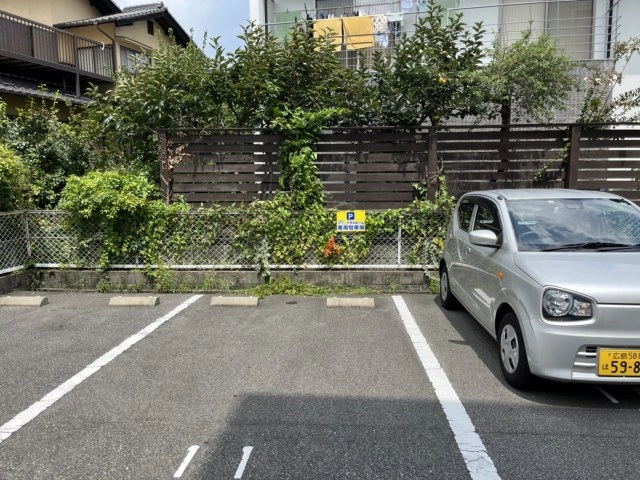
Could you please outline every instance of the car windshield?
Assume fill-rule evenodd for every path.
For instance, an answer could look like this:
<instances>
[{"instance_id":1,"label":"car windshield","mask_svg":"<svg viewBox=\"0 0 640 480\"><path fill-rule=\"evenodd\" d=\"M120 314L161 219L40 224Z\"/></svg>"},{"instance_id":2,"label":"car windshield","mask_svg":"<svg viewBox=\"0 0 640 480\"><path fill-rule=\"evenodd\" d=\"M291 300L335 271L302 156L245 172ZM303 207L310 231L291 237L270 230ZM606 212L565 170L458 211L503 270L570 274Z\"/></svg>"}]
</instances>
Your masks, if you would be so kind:
<instances>
[{"instance_id":1,"label":"car windshield","mask_svg":"<svg viewBox=\"0 0 640 480\"><path fill-rule=\"evenodd\" d=\"M598 251L609 251L640 250L640 212L635 206L621 199L592 198L594 199L539 199L513 200L508 202L508 209L520 251L571 251L575 250Z\"/></svg>"}]
</instances>

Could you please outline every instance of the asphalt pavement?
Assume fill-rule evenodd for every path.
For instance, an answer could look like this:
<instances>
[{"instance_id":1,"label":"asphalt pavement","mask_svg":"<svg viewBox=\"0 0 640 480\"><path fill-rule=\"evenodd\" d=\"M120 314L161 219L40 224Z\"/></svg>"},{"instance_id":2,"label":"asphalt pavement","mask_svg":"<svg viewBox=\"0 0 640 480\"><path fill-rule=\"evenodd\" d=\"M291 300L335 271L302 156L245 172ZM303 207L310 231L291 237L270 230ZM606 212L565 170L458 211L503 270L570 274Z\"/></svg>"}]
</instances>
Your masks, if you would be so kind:
<instances>
[{"instance_id":1,"label":"asphalt pavement","mask_svg":"<svg viewBox=\"0 0 640 480\"><path fill-rule=\"evenodd\" d=\"M49 304L40 308L0 307L0 479L349 479L530 479L635 477L640 394L632 387L605 388L544 382L533 392L513 391L501 378L495 341L464 312L444 312L433 295L376 295L374 308L327 308L325 298L275 296L262 299L257 307L211 307L209 295L162 295L156 307L108 307L109 294L49 293Z\"/></svg>"}]
</instances>

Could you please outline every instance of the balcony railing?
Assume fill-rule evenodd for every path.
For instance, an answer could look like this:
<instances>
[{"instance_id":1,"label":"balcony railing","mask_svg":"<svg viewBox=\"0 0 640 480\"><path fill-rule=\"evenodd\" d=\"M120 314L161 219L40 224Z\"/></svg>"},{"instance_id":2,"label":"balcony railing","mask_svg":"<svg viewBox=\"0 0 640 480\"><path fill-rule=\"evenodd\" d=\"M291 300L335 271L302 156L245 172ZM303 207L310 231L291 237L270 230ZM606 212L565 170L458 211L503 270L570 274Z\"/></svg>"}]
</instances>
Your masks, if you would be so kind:
<instances>
[{"instance_id":1,"label":"balcony railing","mask_svg":"<svg viewBox=\"0 0 640 480\"><path fill-rule=\"evenodd\" d=\"M482 20L485 33L483 40L485 47L491 47L497 38L506 46L521 37L521 32L531 27L533 38L545 33L553 38L559 48L574 61L608 60L613 43L618 40L620 19L617 15L617 0L606 9L595 9L601 2L562 2L558 3L545 0L523 0L510 3L495 0L486 2L465 2L482 4L453 8L459 2L437 2L446 5L453 5L444 10L444 22L462 13L464 23L470 26ZM330 19L347 19L355 15L373 17L373 30L361 36L350 34L338 24L332 23L331 27L336 36L336 52L347 65L354 66L358 65L358 50L366 53L365 62L370 63L372 51L380 51L385 54L393 54L395 45L404 33L410 37L415 31L415 24L421 16L425 15L428 7L428 1L374 0L320 0L305 3L309 8L301 11L294 7L300 3L295 0L282 0L278 2L268 2L266 26L270 32L282 40L296 23L309 19L316 23ZM559 4L567 8L559 10Z\"/></svg>"},{"instance_id":2,"label":"balcony railing","mask_svg":"<svg viewBox=\"0 0 640 480\"><path fill-rule=\"evenodd\" d=\"M0 52L18 59L31 60L40 64L58 66L64 69L93 76L109 77L114 70L112 46L99 42L84 38L68 32L41 24L4 12L0 11Z\"/></svg>"}]
</instances>

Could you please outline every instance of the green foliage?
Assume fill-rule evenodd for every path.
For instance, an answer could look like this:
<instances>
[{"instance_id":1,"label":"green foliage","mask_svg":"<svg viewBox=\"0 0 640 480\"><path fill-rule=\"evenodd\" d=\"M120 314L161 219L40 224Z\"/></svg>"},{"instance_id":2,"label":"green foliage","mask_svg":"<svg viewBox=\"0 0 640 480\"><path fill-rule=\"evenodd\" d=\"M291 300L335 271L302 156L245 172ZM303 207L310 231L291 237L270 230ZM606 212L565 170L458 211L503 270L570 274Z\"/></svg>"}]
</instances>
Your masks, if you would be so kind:
<instances>
[{"instance_id":1,"label":"green foliage","mask_svg":"<svg viewBox=\"0 0 640 480\"><path fill-rule=\"evenodd\" d=\"M21 159L4 145L0 144L0 211L4 211L19 210L27 207L27 203L25 199L25 195L28 190L28 171Z\"/></svg>"},{"instance_id":2,"label":"green foliage","mask_svg":"<svg viewBox=\"0 0 640 480\"><path fill-rule=\"evenodd\" d=\"M378 52L375 56L371 75L379 107L379 122L388 125L419 125L429 120L432 125L438 125L447 117L463 117L479 113L479 106L475 73L479 68L483 56L482 39L482 26L479 22L469 29L462 21L462 14L458 14L443 23L445 8L430 0L427 14L418 20L414 34L410 36L404 34L396 46L394 56L383 56Z\"/></svg>"},{"instance_id":3,"label":"green foliage","mask_svg":"<svg viewBox=\"0 0 640 480\"><path fill-rule=\"evenodd\" d=\"M100 258L100 266L104 269L115 263L125 263L128 258L139 258L143 264L151 265L160 263L160 253L163 243L165 230L177 213L185 211L188 207L180 203L168 206L158 200L156 188L142 176L114 171L93 172L83 177L71 176L62 194L59 207L71 213L68 224L78 233L80 241L92 238L98 230L103 236L103 242Z\"/></svg>"},{"instance_id":4,"label":"green foliage","mask_svg":"<svg viewBox=\"0 0 640 480\"><path fill-rule=\"evenodd\" d=\"M255 202L244 208L240 217L248 219L237 226L238 230L234 242L234 247L240 251L242 258L249 263L282 265L287 264L298 265L306 263L305 259L307 255L313 248L331 229L332 216L329 210L318 204L312 206L302 212L296 209L294 197L287 193L278 193L273 201ZM263 274L264 278L268 278L269 274ZM266 272L265 267L260 270Z\"/></svg>"},{"instance_id":5,"label":"green foliage","mask_svg":"<svg viewBox=\"0 0 640 480\"><path fill-rule=\"evenodd\" d=\"M89 92L93 102L88 106L83 123L99 143L107 167L125 166L130 170L142 172L155 180L158 172L156 130L163 128L197 128L211 126L225 126L231 117L225 101L227 86L227 61L215 38L212 42L214 52L210 59L193 42L184 47L172 42L154 51L151 63L138 65L134 74L123 68L114 74L114 86L110 91L102 93L96 87Z\"/></svg>"},{"instance_id":6,"label":"green foliage","mask_svg":"<svg viewBox=\"0 0 640 480\"><path fill-rule=\"evenodd\" d=\"M334 119L342 114L344 110L328 109L323 109L316 112L308 112L298 108L293 111L285 109L281 116L276 117L271 124L271 128L284 134L285 138L278 152L280 176L279 181L281 188L286 191L290 191L293 198L293 209L300 210L318 204L324 204L324 188L317 175L317 168L315 164L316 156L313 149L324 127Z\"/></svg>"},{"instance_id":7,"label":"green foliage","mask_svg":"<svg viewBox=\"0 0 640 480\"><path fill-rule=\"evenodd\" d=\"M576 84L575 77L573 73L574 65L570 58L556 48L554 41L547 34L532 39L532 30L523 31L520 39L509 45L503 45L497 40L491 52L491 62L477 73L488 107L487 115L491 118L499 117L505 126L526 116L536 121L548 121L554 118L554 109L563 109L565 103Z\"/></svg>"},{"instance_id":8,"label":"green foliage","mask_svg":"<svg viewBox=\"0 0 640 480\"><path fill-rule=\"evenodd\" d=\"M282 85L275 76L276 66L280 60L279 56L281 48L277 39L261 28L257 28L252 24L244 28L244 33L240 37L244 42L244 46L238 49L233 53L228 74L230 79L227 88L227 100L230 110L234 117L235 125L241 127L266 125L277 102L277 98L281 95Z\"/></svg>"},{"instance_id":9,"label":"green foliage","mask_svg":"<svg viewBox=\"0 0 640 480\"><path fill-rule=\"evenodd\" d=\"M401 231L405 245L412 245L407 261L416 264L436 264L441 252L449 218L455 204L454 198L447 194L444 179L441 178L439 193L435 202L416 200L404 208L367 213L366 231L355 233L339 233L335 231L336 211L317 203L302 211L294 209L292 196L284 193L278 194L273 201L256 202L240 210L234 209L237 218L245 220L237 222L233 246L241 255L243 261L256 265L259 276L270 282L272 275L271 266L288 265L323 264L328 266L360 264L371 252L375 242L382 238L389 238L392 244L379 247L395 249L397 232Z\"/></svg>"},{"instance_id":10,"label":"green foliage","mask_svg":"<svg viewBox=\"0 0 640 480\"><path fill-rule=\"evenodd\" d=\"M433 294L439 294L440 290L440 279L434 276L429 276L428 279L428 288L430 293Z\"/></svg>"},{"instance_id":11,"label":"green foliage","mask_svg":"<svg viewBox=\"0 0 640 480\"><path fill-rule=\"evenodd\" d=\"M235 116L237 126L262 127L269 125L285 111L318 111L326 109L343 109L346 117L353 107L359 112L359 101L366 98L364 84L354 71L342 65L327 37L310 35L310 26L305 23L299 23L291 28L283 43L264 29L251 25L245 29L242 37L246 45L236 50L230 57L228 105ZM342 122L346 119L335 119Z\"/></svg>"},{"instance_id":12,"label":"green foliage","mask_svg":"<svg viewBox=\"0 0 640 480\"><path fill-rule=\"evenodd\" d=\"M434 202L422 199L417 199L404 208L387 210L374 215L371 223L367 217L367 230L371 229L368 223L372 224L374 235L380 231L391 233L392 228L400 228L405 243L412 246L407 256L410 263L419 264L436 264L444 246L444 241L449 218L455 206L455 199L447 193L445 177L439 177L438 182L438 191Z\"/></svg>"},{"instance_id":13,"label":"green foliage","mask_svg":"<svg viewBox=\"0 0 640 480\"><path fill-rule=\"evenodd\" d=\"M583 88L585 98L582 105L579 123L636 122L640 120L640 88L629 90L614 96L614 88L622 85L624 72L632 58L640 52L640 38L633 37L626 41L617 42L612 49L611 67L602 69L592 65L588 70L588 74L584 79L585 84Z\"/></svg>"},{"instance_id":14,"label":"green foliage","mask_svg":"<svg viewBox=\"0 0 640 480\"><path fill-rule=\"evenodd\" d=\"M94 164L94 158L91 140L86 131L63 122L59 118L58 101L53 101L50 105L44 100L38 102L32 98L26 108L17 110L17 117L11 120L6 117L4 107L0 112L0 141L19 156L27 167L29 174L30 202L37 208L54 208L57 204L68 175L81 175L90 170Z\"/></svg>"},{"instance_id":15,"label":"green foliage","mask_svg":"<svg viewBox=\"0 0 640 480\"><path fill-rule=\"evenodd\" d=\"M353 287L338 285L319 285L309 284L291 279L285 275L275 276L273 281L250 289L244 290L244 293L262 298L271 295L317 296L335 295L340 294L363 295L380 293L379 291L365 287Z\"/></svg>"}]
</instances>

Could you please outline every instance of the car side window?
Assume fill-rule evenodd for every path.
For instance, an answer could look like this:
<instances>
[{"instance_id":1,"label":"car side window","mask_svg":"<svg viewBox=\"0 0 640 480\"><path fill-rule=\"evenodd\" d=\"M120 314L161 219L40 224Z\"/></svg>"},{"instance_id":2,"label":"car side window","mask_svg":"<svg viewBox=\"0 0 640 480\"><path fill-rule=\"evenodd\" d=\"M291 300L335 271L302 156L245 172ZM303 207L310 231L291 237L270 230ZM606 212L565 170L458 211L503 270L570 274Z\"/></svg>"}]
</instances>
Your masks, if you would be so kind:
<instances>
[{"instance_id":1,"label":"car side window","mask_svg":"<svg viewBox=\"0 0 640 480\"><path fill-rule=\"evenodd\" d=\"M498 236L502 230L499 213L496 205L488 201L479 201L473 227L473 230L491 230Z\"/></svg>"},{"instance_id":2,"label":"car side window","mask_svg":"<svg viewBox=\"0 0 640 480\"><path fill-rule=\"evenodd\" d=\"M460 204L458 211L458 218L459 228L463 230L468 232L470 226L474 205L473 199L469 198L464 198Z\"/></svg>"}]
</instances>

